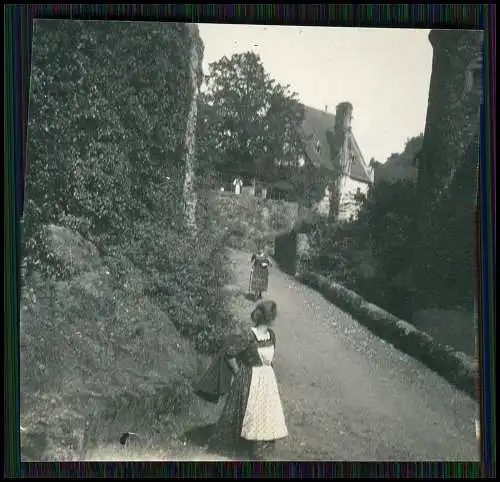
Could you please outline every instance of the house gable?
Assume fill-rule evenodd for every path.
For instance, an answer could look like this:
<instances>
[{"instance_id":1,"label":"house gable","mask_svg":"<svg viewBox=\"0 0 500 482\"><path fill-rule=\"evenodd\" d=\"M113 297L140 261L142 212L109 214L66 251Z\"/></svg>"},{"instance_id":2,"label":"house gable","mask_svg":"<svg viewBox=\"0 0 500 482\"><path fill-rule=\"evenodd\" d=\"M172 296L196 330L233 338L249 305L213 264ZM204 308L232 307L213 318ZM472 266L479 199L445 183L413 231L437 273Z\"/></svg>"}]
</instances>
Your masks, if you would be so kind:
<instances>
[{"instance_id":1,"label":"house gable","mask_svg":"<svg viewBox=\"0 0 500 482\"><path fill-rule=\"evenodd\" d=\"M334 127L335 116L325 111L321 111L312 107L304 106L304 119L301 127L305 153L309 161L317 168L325 168L329 170L333 170L333 165L329 143L327 137L327 131Z\"/></svg>"},{"instance_id":2,"label":"house gable","mask_svg":"<svg viewBox=\"0 0 500 482\"><path fill-rule=\"evenodd\" d=\"M304 119L302 125L302 133L305 153L309 161L317 168L322 168L330 172L334 172L336 161L344 152L350 157L340 164L346 169L345 174L357 181L371 184L373 181L371 171L366 164L355 138L351 131L345 132L343 131L335 132L335 115L308 106L304 106Z\"/></svg>"},{"instance_id":3,"label":"house gable","mask_svg":"<svg viewBox=\"0 0 500 482\"><path fill-rule=\"evenodd\" d=\"M353 134L351 132L349 136L349 141L350 145L349 154L351 157L350 168L348 172L349 177L359 182L364 182L368 184L373 183L373 176L372 171L366 164L360 149Z\"/></svg>"}]
</instances>

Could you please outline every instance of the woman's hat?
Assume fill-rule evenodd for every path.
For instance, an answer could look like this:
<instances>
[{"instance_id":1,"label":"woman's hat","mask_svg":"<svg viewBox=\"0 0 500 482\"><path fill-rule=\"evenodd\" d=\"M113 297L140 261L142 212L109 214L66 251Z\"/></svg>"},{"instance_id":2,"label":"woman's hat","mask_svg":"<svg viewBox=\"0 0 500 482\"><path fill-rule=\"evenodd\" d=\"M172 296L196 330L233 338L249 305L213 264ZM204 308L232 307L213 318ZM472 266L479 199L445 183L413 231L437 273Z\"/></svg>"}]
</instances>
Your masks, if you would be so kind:
<instances>
[{"instance_id":1,"label":"woman's hat","mask_svg":"<svg viewBox=\"0 0 500 482\"><path fill-rule=\"evenodd\" d=\"M275 302L270 300L266 300L259 303L251 313L251 318L256 325L261 324L268 324L275 320L277 316L277 306Z\"/></svg>"}]
</instances>

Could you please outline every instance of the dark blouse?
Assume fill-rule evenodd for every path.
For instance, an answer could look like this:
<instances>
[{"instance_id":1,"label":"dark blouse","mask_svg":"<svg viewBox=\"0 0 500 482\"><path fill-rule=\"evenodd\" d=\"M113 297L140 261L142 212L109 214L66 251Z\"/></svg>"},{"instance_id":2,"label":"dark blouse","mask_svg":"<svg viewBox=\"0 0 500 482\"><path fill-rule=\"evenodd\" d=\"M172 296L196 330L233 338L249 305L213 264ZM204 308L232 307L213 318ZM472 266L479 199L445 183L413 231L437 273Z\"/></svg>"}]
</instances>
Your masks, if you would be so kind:
<instances>
[{"instance_id":1,"label":"dark blouse","mask_svg":"<svg viewBox=\"0 0 500 482\"><path fill-rule=\"evenodd\" d=\"M271 264L269 259L265 256L257 255L259 254L253 254L251 258L251 263L255 265L259 265L261 269L267 269L270 265ZM264 262L267 266L261 266Z\"/></svg>"},{"instance_id":2,"label":"dark blouse","mask_svg":"<svg viewBox=\"0 0 500 482\"><path fill-rule=\"evenodd\" d=\"M253 331L249 330L243 334L233 335L229 337L226 343L226 356L229 358L235 358L240 363L249 367L262 366L262 362L258 352L258 348L271 345L276 345L276 339L274 331L269 328L270 340L258 341Z\"/></svg>"}]
</instances>

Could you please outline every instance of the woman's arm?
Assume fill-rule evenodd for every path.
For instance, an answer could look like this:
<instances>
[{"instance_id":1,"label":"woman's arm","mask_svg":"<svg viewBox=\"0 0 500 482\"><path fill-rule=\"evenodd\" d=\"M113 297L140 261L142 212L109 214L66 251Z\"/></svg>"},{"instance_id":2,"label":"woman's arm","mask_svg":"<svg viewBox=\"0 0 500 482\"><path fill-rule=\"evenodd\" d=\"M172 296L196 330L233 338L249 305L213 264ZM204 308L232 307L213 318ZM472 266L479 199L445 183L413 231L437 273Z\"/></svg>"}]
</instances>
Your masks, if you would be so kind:
<instances>
[{"instance_id":1,"label":"woman's arm","mask_svg":"<svg viewBox=\"0 0 500 482\"><path fill-rule=\"evenodd\" d=\"M235 375L238 373L239 369L239 367L235 357L228 357L227 360L227 362L230 368L234 375Z\"/></svg>"},{"instance_id":2,"label":"woman's arm","mask_svg":"<svg viewBox=\"0 0 500 482\"><path fill-rule=\"evenodd\" d=\"M251 341L252 336L250 330L249 331L232 335L227 338L225 345L226 361L231 370L234 374L238 373L239 369L239 362L237 361L238 355L245 351L248 347Z\"/></svg>"}]
</instances>

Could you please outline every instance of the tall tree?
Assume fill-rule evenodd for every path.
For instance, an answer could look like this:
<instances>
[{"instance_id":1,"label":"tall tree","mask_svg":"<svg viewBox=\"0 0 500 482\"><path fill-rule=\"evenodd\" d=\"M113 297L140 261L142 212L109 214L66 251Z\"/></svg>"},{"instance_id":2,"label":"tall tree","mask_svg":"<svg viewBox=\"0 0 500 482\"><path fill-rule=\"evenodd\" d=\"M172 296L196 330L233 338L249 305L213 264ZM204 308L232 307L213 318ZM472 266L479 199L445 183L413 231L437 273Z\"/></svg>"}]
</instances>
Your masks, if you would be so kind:
<instances>
[{"instance_id":1,"label":"tall tree","mask_svg":"<svg viewBox=\"0 0 500 482\"><path fill-rule=\"evenodd\" d=\"M283 86L273 80L265 70L258 54L247 52L223 58L209 65L209 73L205 79L205 91L201 99L204 105L200 110L199 134L204 138L200 143L201 154L205 159L205 168L210 167L227 174L253 177L261 181L272 181L276 175L276 168L278 164L296 165L302 150L302 145L299 128L303 118L303 109L289 85Z\"/></svg>"}]
</instances>

